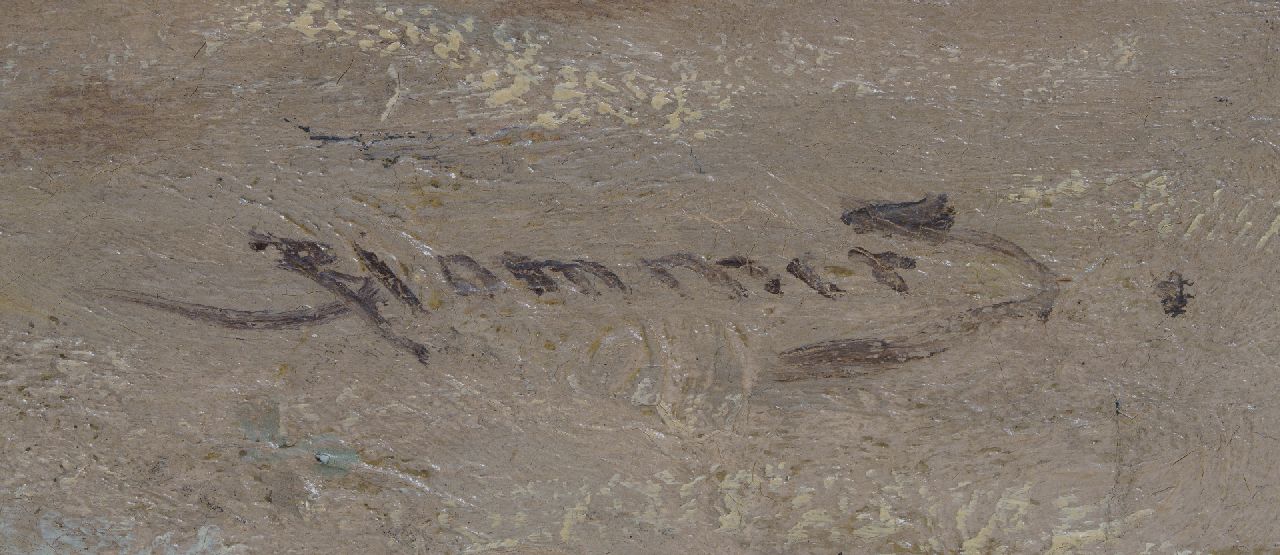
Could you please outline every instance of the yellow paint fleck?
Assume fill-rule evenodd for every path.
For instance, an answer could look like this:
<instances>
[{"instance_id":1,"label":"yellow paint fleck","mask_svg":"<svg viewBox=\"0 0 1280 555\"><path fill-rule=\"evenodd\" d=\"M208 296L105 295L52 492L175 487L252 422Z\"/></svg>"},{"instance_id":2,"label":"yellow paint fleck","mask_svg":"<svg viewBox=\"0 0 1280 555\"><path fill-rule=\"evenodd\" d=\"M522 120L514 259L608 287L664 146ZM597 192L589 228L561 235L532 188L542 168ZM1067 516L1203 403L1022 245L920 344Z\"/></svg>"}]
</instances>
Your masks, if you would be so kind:
<instances>
[{"instance_id":1,"label":"yellow paint fleck","mask_svg":"<svg viewBox=\"0 0 1280 555\"><path fill-rule=\"evenodd\" d=\"M808 528L830 528L834 521L832 517L825 510L815 509L806 512L801 515L800 521L787 532L786 538L786 545L790 546L795 543L805 541L809 539Z\"/></svg>"},{"instance_id":2,"label":"yellow paint fleck","mask_svg":"<svg viewBox=\"0 0 1280 555\"><path fill-rule=\"evenodd\" d=\"M581 98L586 96L586 94L576 89L578 83L576 77L570 72L562 71L562 75L566 78L566 83L561 86L557 86L553 99L557 101L563 101ZM595 72L588 72L585 84L588 89L597 88L601 82Z\"/></svg>"},{"instance_id":3,"label":"yellow paint fleck","mask_svg":"<svg viewBox=\"0 0 1280 555\"><path fill-rule=\"evenodd\" d=\"M463 39L462 35L455 29L451 29L444 37L446 41L436 43L433 48L436 55L442 59L448 59L460 50Z\"/></svg>"},{"instance_id":4,"label":"yellow paint fleck","mask_svg":"<svg viewBox=\"0 0 1280 555\"><path fill-rule=\"evenodd\" d=\"M697 486L706 479L706 475L699 475L691 481L682 485L679 489L679 494L681 498L688 498L692 496L696 493Z\"/></svg>"},{"instance_id":5,"label":"yellow paint fleck","mask_svg":"<svg viewBox=\"0 0 1280 555\"><path fill-rule=\"evenodd\" d=\"M546 69L533 63L541 47L536 44L531 44L518 56L508 54L505 72L514 77L510 86L494 91L486 100L486 104L490 107L502 106L518 99L530 90L533 79L532 73Z\"/></svg>"},{"instance_id":6,"label":"yellow paint fleck","mask_svg":"<svg viewBox=\"0 0 1280 555\"><path fill-rule=\"evenodd\" d=\"M864 539L868 539L883 538L893 534L898 530L897 519L893 516L890 508L887 504L881 503L877 520L865 526L860 527L854 531L854 536Z\"/></svg>"},{"instance_id":7,"label":"yellow paint fleck","mask_svg":"<svg viewBox=\"0 0 1280 555\"><path fill-rule=\"evenodd\" d=\"M611 330L607 327L599 337L598 337L589 345L587 353L589 358L593 358L602 345L604 339Z\"/></svg>"},{"instance_id":8,"label":"yellow paint fleck","mask_svg":"<svg viewBox=\"0 0 1280 555\"><path fill-rule=\"evenodd\" d=\"M967 520L972 513L978 501L975 493L967 504L957 509L955 517L956 529L960 532L962 537L969 538L968 531Z\"/></svg>"},{"instance_id":9,"label":"yellow paint fleck","mask_svg":"<svg viewBox=\"0 0 1280 555\"><path fill-rule=\"evenodd\" d=\"M312 27L315 22L314 13L322 11L324 7L323 3L314 1L308 3L306 7L287 27L295 30L301 33L309 39L314 39L319 32L327 29L320 27ZM330 24L336 27L336 22L331 21Z\"/></svg>"},{"instance_id":10,"label":"yellow paint fleck","mask_svg":"<svg viewBox=\"0 0 1280 555\"><path fill-rule=\"evenodd\" d=\"M417 26L412 23L405 23L405 35L409 40L411 44L416 45L420 43L422 39L422 32Z\"/></svg>"},{"instance_id":11,"label":"yellow paint fleck","mask_svg":"<svg viewBox=\"0 0 1280 555\"><path fill-rule=\"evenodd\" d=\"M591 118L582 113L581 109L575 108L561 117L557 117L555 112L544 112L537 115L535 119L534 125L542 128L553 129L558 127L563 124L571 121L579 123L586 123Z\"/></svg>"},{"instance_id":12,"label":"yellow paint fleck","mask_svg":"<svg viewBox=\"0 0 1280 555\"><path fill-rule=\"evenodd\" d=\"M1267 229L1255 245L1255 249L1262 249L1270 239L1280 231L1280 214L1273 219L1273 220Z\"/></svg>"},{"instance_id":13,"label":"yellow paint fleck","mask_svg":"<svg viewBox=\"0 0 1280 555\"><path fill-rule=\"evenodd\" d=\"M480 548L475 551L484 551L502 549L511 549L519 546L521 544L517 539L509 538L504 540L485 543L483 544L478 544Z\"/></svg>"},{"instance_id":14,"label":"yellow paint fleck","mask_svg":"<svg viewBox=\"0 0 1280 555\"><path fill-rule=\"evenodd\" d=\"M597 103L597 113L604 115L611 115L616 117L628 124L635 124L639 122L638 118L623 113L619 111L611 105L602 101Z\"/></svg>"},{"instance_id":15,"label":"yellow paint fleck","mask_svg":"<svg viewBox=\"0 0 1280 555\"><path fill-rule=\"evenodd\" d=\"M1184 239L1190 238L1195 231L1200 227L1201 223L1204 218L1205 214L1201 213L1195 216L1183 235Z\"/></svg>"},{"instance_id":16,"label":"yellow paint fleck","mask_svg":"<svg viewBox=\"0 0 1280 555\"><path fill-rule=\"evenodd\" d=\"M792 499L791 504L793 508L798 509L803 507L812 502L813 496L811 493L805 492L797 495Z\"/></svg>"},{"instance_id":17,"label":"yellow paint fleck","mask_svg":"<svg viewBox=\"0 0 1280 555\"><path fill-rule=\"evenodd\" d=\"M663 107L672 102L670 98L669 99L664 91L659 91L654 93L651 100L651 105L654 110L661 110Z\"/></svg>"},{"instance_id":18,"label":"yellow paint fleck","mask_svg":"<svg viewBox=\"0 0 1280 555\"><path fill-rule=\"evenodd\" d=\"M1060 555L1074 552L1082 547L1102 542L1109 536L1118 536L1135 527L1155 513L1153 509L1143 509L1127 516L1119 521L1094 529L1053 535L1051 546L1045 555Z\"/></svg>"},{"instance_id":19,"label":"yellow paint fleck","mask_svg":"<svg viewBox=\"0 0 1280 555\"><path fill-rule=\"evenodd\" d=\"M638 100L643 101L647 98L647 94L635 83L636 79L642 77L637 73L633 71L622 76L624 87Z\"/></svg>"},{"instance_id":20,"label":"yellow paint fleck","mask_svg":"<svg viewBox=\"0 0 1280 555\"><path fill-rule=\"evenodd\" d=\"M617 93L621 91L617 87L607 83L601 79L597 72L593 71L586 72L585 81L586 86L590 88L599 88L612 93Z\"/></svg>"},{"instance_id":21,"label":"yellow paint fleck","mask_svg":"<svg viewBox=\"0 0 1280 555\"><path fill-rule=\"evenodd\" d=\"M1244 220L1248 213L1250 205L1246 204L1237 214L1233 221L1236 223L1240 223Z\"/></svg>"},{"instance_id":22,"label":"yellow paint fleck","mask_svg":"<svg viewBox=\"0 0 1280 555\"><path fill-rule=\"evenodd\" d=\"M581 502L567 510L564 516L560 533L561 540L567 542L572 540L572 530L575 525L585 521L587 509L591 501L592 495L588 494Z\"/></svg>"},{"instance_id":23,"label":"yellow paint fleck","mask_svg":"<svg viewBox=\"0 0 1280 555\"><path fill-rule=\"evenodd\" d=\"M1086 505L1084 506L1074 506L1078 501L1078 497L1072 493L1055 499L1054 504L1059 510L1061 514L1061 519L1064 524L1072 524L1084 520L1096 507Z\"/></svg>"},{"instance_id":24,"label":"yellow paint fleck","mask_svg":"<svg viewBox=\"0 0 1280 555\"><path fill-rule=\"evenodd\" d=\"M1079 170L1072 170L1069 177L1048 188L1042 188L1034 186L1024 187L1020 193L1013 193L1006 196L1009 200L1026 204L1032 204L1038 207L1050 207L1060 197L1078 197L1088 190L1088 184Z\"/></svg>"},{"instance_id":25,"label":"yellow paint fleck","mask_svg":"<svg viewBox=\"0 0 1280 555\"><path fill-rule=\"evenodd\" d=\"M491 107L501 106L518 99L530 90L531 81L527 75L516 75L511 85L505 88L496 91L490 95L486 102L487 105Z\"/></svg>"},{"instance_id":26,"label":"yellow paint fleck","mask_svg":"<svg viewBox=\"0 0 1280 555\"><path fill-rule=\"evenodd\" d=\"M724 512L719 518L719 531L732 531L740 529L743 523L744 490L758 488L761 482L759 478L753 473L745 470L740 470L731 475L727 474L720 480L719 489Z\"/></svg>"},{"instance_id":27,"label":"yellow paint fleck","mask_svg":"<svg viewBox=\"0 0 1280 555\"><path fill-rule=\"evenodd\" d=\"M581 98L587 96L583 92L576 90L577 83L560 83L555 86L552 97L553 101L564 102Z\"/></svg>"},{"instance_id":28,"label":"yellow paint fleck","mask_svg":"<svg viewBox=\"0 0 1280 555\"><path fill-rule=\"evenodd\" d=\"M562 123L561 119L557 119L555 112L542 112L537 115L533 125L549 129L553 129L558 128Z\"/></svg>"},{"instance_id":29,"label":"yellow paint fleck","mask_svg":"<svg viewBox=\"0 0 1280 555\"><path fill-rule=\"evenodd\" d=\"M1233 243L1239 243L1248 233L1251 229L1253 225L1253 221L1248 221L1243 224L1235 239L1233 239Z\"/></svg>"},{"instance_id":30,"label":"yellow paint fleck","mask_svg":"<svg viewBox=\"0 0 1280 555\"><path fill-rule=\"evenodd\" d=\"M314 38L321 29L313 27L314 17L309 13L303 13L296 17L287 27L298 31L308 38Z\"/></svg>"},{"instance_id":31,"label":"yellow paint fleck","mask_svg":"<svg viewBox=\"0 0 1280 555\"><path fill-rule=\"evenodd\" d=\"M1130 67L1137 53L1136 47L1136 39L1132 39L1125 40L1117 37L1114 41L1115 46L1112 52L1115 60L1113 66L1114 68L1119 69Z\"/></svg>"},{"instance_id":32,"label":"yellow paint fleck","mask_svg":"<svg viewBox=\"0 0 1280 555\"><path fill-rule=\"evenodd\" d=\"M675 130L680 128L684 122L698 121L702 116L702 112L689 109L686 105L685 89L682 85L674 88L676 108L672 113L668 114L668 122L663 128L669 130Z\"/></svg>"},{"instance_id":33,"label":"yellow paint fleck","mask_svg":"<svg viewBox=\"0 0 1280 555\"><path fill-rule=\"evenodd\" d=\"M962 542L962 554L967 555L975 555L991 551L990 547L994 534L997 530L1016 531L1025 528L1024 516L1030 505L1028 494L1032 484L1027 483L1020 488L1006 490L997 503L994 511L988 519L987 524L972 537Z\"/></svg>"},{"instance_id":34,"label":"yellow paint fleck","mask_svg":"<svg viewBox=\"0 0 1280 555\"><path fill-rule=\"evenodd\" d=\"M1159 175L1145 182L1139 181L1137 184L1143 192L1143 197L1147 197L1151 194L1158 195L1159 198L1169 198L1167 187L1168 183L1168 176L1164 175ZM1150 171L1144 178L1151 175ZM1141 206L1135 205L1136 208Z\"/></svg>"}]
</instances>

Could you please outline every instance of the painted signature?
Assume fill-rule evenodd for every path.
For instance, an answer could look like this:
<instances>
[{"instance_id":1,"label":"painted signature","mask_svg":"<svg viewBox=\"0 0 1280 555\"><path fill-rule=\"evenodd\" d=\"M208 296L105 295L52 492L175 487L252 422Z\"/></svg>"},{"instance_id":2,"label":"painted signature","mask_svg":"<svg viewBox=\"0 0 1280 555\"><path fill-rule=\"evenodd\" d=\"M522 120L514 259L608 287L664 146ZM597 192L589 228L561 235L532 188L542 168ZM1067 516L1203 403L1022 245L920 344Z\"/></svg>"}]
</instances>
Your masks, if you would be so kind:
<instances>
[{"instance_id":1,"label":"painted signature","mask_svg":"<svg viewBox=\"0 0 1280 555\"><path fill-rule=\"evenodd\" d=\"M954 227L954 214L945 194L931 194L917 201L868 203L845 212L840 220L856 234L876 233L913 241L965 243L1001 256L1036 279L1032 292L1023 297L972 308L894 335L842 338L800 345L777 353L793 371L778 374L780 380L841 375L849 367L902 362L931 356L946 349L949 343L978 329L982 324L1010 318L1048 319L1058 294L1057 276L1014 243L991 233ZM189 303L134 291L106 290L108 296L225 327L237 329L279 329L296 328L353 316L363 319L384 341L427 365L434 347L397 333L379 308L387 294L415 313L430 313L413 289L377 254L354 245L355 253L365 270L365 275L350 274L331 268L339 260L330 244L252 232L249 245L256 251L273 250L279 254L278 267L310 279L333 296L331 303L282 311L242 310ZM682 252L639 260L639 265L661 286L679 290L686 275L698 276L733 300L759 294L779 295L796 285L832 301L844 292L802 257L793 258L779 273L746 256L734 255L712 260L690 253ZM539 296L559 291L566 285L584 295L599 295L605 291L631 296L639 293L604 264L582 258L566 260L538 259L507 251L498 260L502 268L529 291ZM508 287L492 270L466 254L435 255L443 280L456 296L497 295ZM875 252L855 246L847 252L849 259L863 263L877 283L903 294L910 288L898 270L915 268L916 259L893 251ZM759 289L742 284L759 283Z\"/></svg>"}]
</instances>

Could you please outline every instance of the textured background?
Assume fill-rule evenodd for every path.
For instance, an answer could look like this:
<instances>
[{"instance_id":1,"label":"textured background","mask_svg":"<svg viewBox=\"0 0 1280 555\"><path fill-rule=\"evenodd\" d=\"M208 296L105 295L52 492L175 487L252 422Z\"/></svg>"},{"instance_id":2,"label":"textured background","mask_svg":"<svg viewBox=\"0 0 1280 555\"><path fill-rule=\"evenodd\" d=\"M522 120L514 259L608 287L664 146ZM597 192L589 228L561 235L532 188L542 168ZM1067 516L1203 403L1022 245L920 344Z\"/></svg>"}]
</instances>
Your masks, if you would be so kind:
<instances>
[{"instance_id":1,"label":"textured background","mask_svg":"<svg viewBox=\"0 0 1280 555\"><path fill-rule=\"evenodd\" d=\"M568 1L392 3L299 0L96 2L6 0L0 36L0 552L722 552L1255 552L1280 548L1275 460L1280 456L1275 275L1280 226L1279 6L1272 2L793 1ZM1027 276L972 249L879 235L853 236L838 217L858 200L915 200L930 192L949 192L958 226L1008 237L1057 274L1061 293L1049 320L1017 319L986 326L929 359L849 370L840 377L779 382L778 351L807 342L924 325L1030 288ZM354 246L376 252L424 302L419 314L387 298L388 330L431 347L425 366L356 317L284 330L231 330L106 295L116 289L241 310L282 310L333 301L331 293L249 247L251 230L333 245L337 271L363 273ZM784 279L784 295L768 296L751 280L747 300L691 279L672 291L647 275L637 261L677 252L750 256L777 273L802 254L847 293L833 301ZM531 293L496 261L503 252L606 263L633 291ZM493 295L455 296L433 255L465 252L495 272L506 287ZM904 296L879 285L843 253L853 245L917 256ZM1186 315L1166 316L1156 284L1176 270L1193 283Z\"/></svg>"}]
</instances>

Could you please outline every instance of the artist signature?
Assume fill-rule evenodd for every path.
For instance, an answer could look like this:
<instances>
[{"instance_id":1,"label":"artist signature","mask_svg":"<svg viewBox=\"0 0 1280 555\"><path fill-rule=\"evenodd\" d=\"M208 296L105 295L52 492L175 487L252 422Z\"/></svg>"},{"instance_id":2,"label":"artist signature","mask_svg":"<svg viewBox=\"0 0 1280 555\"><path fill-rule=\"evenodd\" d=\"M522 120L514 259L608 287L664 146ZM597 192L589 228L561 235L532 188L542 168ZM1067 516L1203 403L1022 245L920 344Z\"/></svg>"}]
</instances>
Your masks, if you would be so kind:
<instances>
[{"instance_id":1,"label":"artist signature","mask_svg":"<svg viewBox=\"0 0 1280 555\"><path fill-rule=\"evenodd\" d=\"M1057 277L1013 242L993 234L954 227L954 214L945 194L932 194L914 202L870 203L846 211L840 220L857 234L872 233L935 244L955 241L996 253L1035 277L1035 288L1029 295L967 310L896 335L843 338L801 345L778 352L781 361L801 370L784 374L779 379L839 375L844 367L909 361L937 354L958 337L974 332L981 324L1009 318L1030 317L1047 320L1058 294ZM288 329L354 316L362 319L385 341L427 365L434 347L397 333L379 307L387 294L415 313L430 313L414 290L377 254L355 244L355 253L366 271L365 275L352 275L332 268L338 260L330 244L252 232L249 245L256 251L271 249L279 254L278 267L303 276L325 289L334 299L320 306L279 311L241 310L178 301L136 291L107 290L108 296L233 329ZM680 290L683 275L697 276L733 300L759 294L780 295L796 287L832 300L844 292L801 257L792 258L781 273L739 254L713 260L686 252L639 260L639 264L660 286ZM629 296L637 292L603 263L580 258L568 260L538 259L507 251L497 261L524 288L539 296L560 291L565 282L582 295L598 295L606 291ZM434 255L444 281L456 296L496 295L508 288L495 272L467 254ZM916 259L893 251L875 252L854 245L846 256L862 263L878 284L904 294L910 289L899 271L916 267Z\"/></svg>"}]
</instances>

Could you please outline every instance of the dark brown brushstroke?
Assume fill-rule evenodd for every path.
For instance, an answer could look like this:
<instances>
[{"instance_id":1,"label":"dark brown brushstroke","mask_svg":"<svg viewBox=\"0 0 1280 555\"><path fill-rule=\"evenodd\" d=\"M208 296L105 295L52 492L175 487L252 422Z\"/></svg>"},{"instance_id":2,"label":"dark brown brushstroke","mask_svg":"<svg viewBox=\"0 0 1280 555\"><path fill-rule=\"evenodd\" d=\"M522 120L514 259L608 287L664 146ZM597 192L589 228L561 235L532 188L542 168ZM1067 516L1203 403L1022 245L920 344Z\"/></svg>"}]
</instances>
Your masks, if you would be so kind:
<instances>
[{"instance_id":1,"label":"dark brown brushstroke","mask_svg":"<svg viewBox=\"0 0 1280 555\"><path fill-rule=\"evenodd\" d=\"M554 261L535 261L526 256L507 251L502 255L501 262L513 276L524 282L529 290L540 296L548 292L555 292L559 290L558 284L542 270L555 266L564 264Z\"/></svg>"},{"instance_id":2,"label":"dark brown brushstroke","mask_svg":"<svg viewBox=\"0 0 1280 555\"><path fill-rule=\"evenodd\" d=\"M360 314L377 332L388 343L412 353L423 365L428 362L429 352L426 346L394 333L389 322L379 313L376 300L365 298L342 282L347 281L360 281L362 291L372 283L371 278L360 278L320 268L337 260L330 252L331 247L321 243L282 238L263 233L251 232L251 248L261 251L269 247L275 247L281 255L280 267L302 275L328 290Z\"/></svg>"},{"instance_id":3,"label":"dark brown brushstroke","mask_svg":"<svg viewBox=\"0 0 1280 555\"><path fill-rule=\"evenodd\" d=\"M954 209L947 205L947 194L929 194L919 201L898 203L874 203L847 211L842 216L841 220L847 225L851 226L855 233L866 233L874 231L899 232L906 231L918 233L929 232L946 232L954 225Z\"/></svg>"},{"instance_id":4,"label":"dark brown brushstroke","mask_svg":"<svg viewBox=\"0 0 1280 555\"><path fill-rule=\"evenodd\" d=\"M776 274L771 274L767 267L761 265L755 260L740 255L736 255L720 259L716 261L716 265L728 268L743 269L752 277L768 277L764 287L767 292L777 295L781 295L781 282L780 277Z\"/></svg>"},{"instance_id":5,"label":"dark brown brushstroke","mask_svg":"<svg viewBox=\"0 0 1280 555\"><path fill-rule=\"evenodd\" d=\"M906 282L896 270L898 268L915 268L915 260L895 253L891 251L880 253L872 253L860 247L855 247L847 253L850 258L860 257L871 268L873 277L877 282L887 286L899 293L905 293L909 290Z\"/></svg>"},{"instance_id":6,"label":"dark brown brushstroke","mask_svg":"<svg viewBox=\"0 0 1280 555\"><path fill-rule=\"evenodd\" d=\"M858 233L881 232L940 242L952 240L982 248L1008 257L1036 276L1039 290L1023 298L982 306L922 327L912 334L893 338L857 338L837 339L800 346L780 353L781 360L791 366L776 373L775 379L784 380L849 375L851 367L892 364L928 357L943 351L947 342L980 329L983 325L1009 318L1032 317L1045 321L1049 318L1059 292L1057 277L1046 267L1013 242L993 234L974 230L952 229L954 209L946 205L946 194L932 194L917 202L874 204L846 212L841 219ZM861 255L881 266L905 264L895 253L873 254L856 248L849 253Z\"/></svg>"},{"instance_id":7,"label":"dark brown brushstroke","mask_svg":"<svg viewBox=\"0 0 1280 555\"><path fill-rule=\"evenodd\" d=\"M455 254L435 257L440 266L442 275L454 290L457 295L466 296L483 293L491 296L496 292L502 289L502 283L496 275L472 258L464 254ZM455 273L455 265L467 270L480 281L480 285Z\"/></svg>"},{"instance_id":8,"label":"dark brown brushstroke","mask_svg":"<svg viewBox=\"0 0 1280 555\"><path fill-rule=\"evenodd\" d=\"M813 267L803 260L799 258L793 258L786 267L787 272L796 277L817 292L826 297L832 299L836 298L838 293L844 293L837 286L823 279Z\"/></svg>"},{"instance_id":9,"label":"dark brown brushstroke","mask_svg":"<svg viewBox=\"0 0 1280 555\"><path fill-rule=\"evenodd\" d=\"M1032 257L1018 245L1000 236L985 232L963 229L957 229L947 233L950 239L966 243L1004 255L1016 261L1035 275L1038 282L1038 291L1026 297L973 309L968 312L973 317L988 320L1031 316L1043 321L1047 321L1054 307L1059 291L1057 277L1049 268Z\"/></svg>"},{"instance_id":10,"label":"dark brown brushstroke","mask_svg":"<svg viewBox=\"0 0 1280 555\"><path fill-rule=\"evenodd\" d=\"M772 294L779 295L784 294L781 290L781 280L779 277L775 277L766 282L765 287L766 291Z\"/></svg>"},{"instance_id":11,"label":"dark brown brushstroke","mask_svg":"<svg viewBox=\"0 0 1280 555\"><path fill-rule=\"evenodd\" d=\"M806 345L785 351L780 356L792 367L780 369L773 377L778 381L791 381L803 379L846 376L852 374L851 367L904 363L911 360L926 358L945 350L941 345L928 341L916 342L903 338L885 339L873 338L851 339L832 340Z\"/></svg>"},{"instance_id":12,"label":"dark brown brushstroke","mask_svg":"<svg viewBox=\"0 0 1280 555\"><path fill-rule=\"evenodd\" d=\"M413 132L403 133L359 133L352 135L344 135L315 132L312 126L298 124L286 118L285 121L294 124L296 128L306 133L309 140L325 144L338 144L358 146L363 159L382 162L384 166L390 167L404 157L428 161L437 160L436 156L427 152L438 142L433 134Z\"/></svg>"},{"instance_id":13,"label":"dark brown brushstroke","mask_svg":"<svg viewBox=\"0 0 1280 555\"><path fill-rule=\"evenodd\" d=\"M630 292L629 288L615 273L599 262L581 259L575 259L574 262L587 272L595 276L603 282L609 287L624 292Z\"/></svg>"},{"instance_id":14,"label":"dark brown brushstroke","mask_svg":"<svg viewBox=\"0 0 1280 555\"><path fill-rule=\"evenodd\" d=\"M726 257L716 261L716 265L729 268L742 268L746 270L751 277L762 277L770 274L767 268L758 264L755 260L739 255Z\"/></svg>"},{"instance_id":15,"label":"dark brown brushstroke","mask_svg":"<svg viewBox=\"0 0 1280 555\"><path fill-rule=\"evenodd\" d=\"M888 267L900 269L914 269L918 263L914 258L898 254L892 251L887 251L879 253L869 253L876 261Z\"/></svg>"},{"instance_id":16,"label":"dark brown brushstroke","mask_svg":"<svg viewBox=\"0 0 1280 555\"><path fill-rule=\"evenodd\" d=\"M553 272L560 273L574 285L581 293L591 295L598 295L599 293L590 281L589 275L579 263L568 263L551 260L543 261L546 265L545 267Z\"/></svg>"},{"instance_id":17,"label":"dark brown brushstroke","mask_svg":"<svg viewBox=\"0 0 1280 555\"><path fill-rule=\"evenodd\" d=\"M688 253L677 253L654 259L641 259L642 264L662 283L671 288L679 288L679 282L669 271L677 267L684 267L698 274L708 280L711 284L721 286L731 290L730 298L745 298L748 294L745 288L719 268L709 265L699 257Z\"/></svg>"},{"instance_id":18,"label":"dark brown brushstroke","mask_svg":"<svg viewBox=\"0 0 1280 555\"><path fill-rule=\"evenodd\" d=\"M233 329L269 330L274 329L295 329L306 324L320 324L350 314L350 307L344 302L332 302L317 307L278 311L259 310L255 311L231 309L174 300L155 295L125 290L103 289L105 296L175 313L193 320L198 320ZM363 298L376 299L378 291L372 283L358 292Z\"/></svg>"},{"instance_id":19,"label":"dark brown brushstroke","mask_svg":"<svg viewBox=\"0 0 1280 555\"><path fill-rule=\"evenodd\" d=\"M1156 292L1159 294L1163 312L1173 318L1186 313L1186 308L1194 295L1186 293L1186 286L1195 285L1192 281L1185 280L1179 272L1172 271L1166 280L1161 281L1156 284Z\"/></svg>"},{"instance_id":20,"label":"dark brown brushstroke","mask_svg":"<svg viewBox=\"0 0 1280 555\"><path fill-rule=\"evenodd\" d=\"M608 287L628 292L627 287L616 274L599 263L580 259L570 262L554 260L535 260L523 255L507 252L501 258L502 264L518 279L524 282L531 291L538 295L559 290L559 286L553 278L545 273L544 270L561 274L583 294L598 295L598 291L591 281L591 276L595 276Z\"/></svg>"},{"instance_id":21,"label":"dark brown brushstroke","mask_svg":"<svg viewBox=\"0 0 1280 555\"><path fill-rule=\"evenodd\" d=\"M374 253L363 249L358 244L353 247L361 260L369 270L379 281L385 287L404 303L419 312L426 312L420 300L404 282Z\"/></svg>"}]
</instances>

